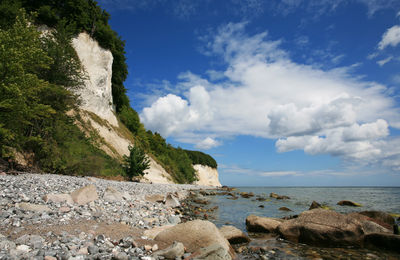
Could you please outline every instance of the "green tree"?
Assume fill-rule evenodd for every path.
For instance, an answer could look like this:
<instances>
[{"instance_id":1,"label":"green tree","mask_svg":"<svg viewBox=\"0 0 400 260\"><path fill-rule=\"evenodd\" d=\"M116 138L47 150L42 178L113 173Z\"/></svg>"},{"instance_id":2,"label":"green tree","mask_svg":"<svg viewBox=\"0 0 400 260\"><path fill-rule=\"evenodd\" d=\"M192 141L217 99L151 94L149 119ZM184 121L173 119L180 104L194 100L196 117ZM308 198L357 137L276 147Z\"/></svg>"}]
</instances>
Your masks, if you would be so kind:
<instances>
[{"instance_id":1,"label":"green tree","mask_svg":"<svg viewBox=\"0 0 400 260\"><path fill-rule=\"evenodd\" d=\"M1 128L9 130L1 132L8 132L7 137L4 141L21 143L34 138L35 132L40 125L42 119L49 117L56 112L51 106L42 102L41 97L51 86L49 82L43 80L38 77L39 72L49 68L52 60L43 49L40 33L34 27L29 25L25 12L21 11L14 25L8 30L0 30L0 121L2 124ZM6 142L1 144L2 146L11 144Z\"/></svg>"},{"instance_id":2,"label":"green tree","mask_svg":"<svg viewBox=\"0 0 400 260\"><path fill-rule=\"evenodd\" d=\"M129 146L129 152L130 152L129 156L124 155L124 169L128 177L132 180L132 178L138 176L142 176L145 174L144 171L150 168L150 161L145 153L143 149L136 145L137 146Z\"/></svg>"}]
</instances>

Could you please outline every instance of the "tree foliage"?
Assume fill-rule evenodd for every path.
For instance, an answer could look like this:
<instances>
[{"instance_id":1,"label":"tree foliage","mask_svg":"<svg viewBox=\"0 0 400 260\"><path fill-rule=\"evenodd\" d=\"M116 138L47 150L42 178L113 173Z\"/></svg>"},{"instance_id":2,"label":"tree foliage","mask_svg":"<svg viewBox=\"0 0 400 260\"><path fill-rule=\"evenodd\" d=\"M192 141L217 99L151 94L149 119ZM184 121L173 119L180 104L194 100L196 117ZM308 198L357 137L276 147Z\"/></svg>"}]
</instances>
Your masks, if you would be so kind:
<instances>
[{"instance_id":1,"label":"tree foliage","mask_svg":"<svg viewBox=\"0 0 400 260\"><path fill-rule=\"evenodd\" d=\"M196 151L184 150L191 160L193 164L199 164L208 166L212 168L217 168L217 163L214 158L209 155L199 151Z\"/></svg>"},{"instance_id":2,"label":"tree foliage","mask_svg":"<svg viewBox=\"0 0 400 260\"><path fill-rule=\"evenodd\" d=\"M147 156L144 150L140 148L140 147L136 145L137 146L129 146L129 156L124 155L124 169L127 176L132 180L132 178L138 176L142 176L145 174L144 171L150 168L150 161Z\"/></svg>"},{"instance_id":3,"label":"tree foliage","mask_svg":"<svg viewBox=\"0 0 400 260\"><path fill-rule=\"evenodd\" d=\"M10 157L9 148L13 147L20 151L29 151L34 153L37 165L44 171L65 174L88 174L99 175L122 174L122 168L119 163L92 145L90 141L73 122L80 119L67 116L66 112L75 108L76 99L66 87L72 88L80 84L80 65L79 61L69 45L69 33L65 30L59 30L51 38L43 38L28 18L23 10L19 10L13 25L7 29L0 29L0 92L0 157Z\"/></svg>"},{"instance_id":4,"label":"tree foliage","mask_svg":"<svg viewBox=\"0 0 400 260\"><path fill-rule=\"evenodd\" d=\"M112 75L112 89L113 101L116 106L117 112L120 112L123 106L129 107L129 100L126 94L126 90L123 84L128 74L124 48L126 43L113 31L108 23L110 15L98 5L96 1L90 0L67 0L63 1L59 0L2 0L0 7L0 27L6 27L12 25L19 8L23 7L29 13L36 12L37 16L35 20L36 24L45 24L50 27L59 29L68 28L70 34L75 34L85 31L91 35L102 47L111 51L113 56Z\"/></svg>"}]
</instances>

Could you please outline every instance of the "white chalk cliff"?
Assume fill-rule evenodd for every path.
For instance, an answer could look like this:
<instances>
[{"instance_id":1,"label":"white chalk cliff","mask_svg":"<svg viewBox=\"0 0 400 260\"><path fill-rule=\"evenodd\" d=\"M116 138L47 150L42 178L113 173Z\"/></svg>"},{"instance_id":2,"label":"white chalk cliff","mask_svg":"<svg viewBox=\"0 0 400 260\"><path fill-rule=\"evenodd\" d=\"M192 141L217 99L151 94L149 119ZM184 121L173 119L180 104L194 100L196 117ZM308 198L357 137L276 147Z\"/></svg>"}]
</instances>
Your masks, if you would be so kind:
<instances>
[{"instance_id":1,"label":"white chalk cliff","mask_svg":"<svg viewBox=\"0 0 400 260\"><path fill-rule=\"evenodd\" d=\"M134 138L128 131L124 131L123 127L115 115L115 110L113 105L111 84L113 56L110 51L102 48L86 33L82 33L72 40L72 44L80 60L84 70L86 78L82 87L74 91L79 95L81 100L80 109L80 114L83 120L89 124L91 128L97 132L102 139L102 141L99 145L101 149L111 156L116 157L121 157L129 153L128 146L134 142ZM173 183L172 178L159 163L150 157L150 169L147 170L144 178L146 182L161 183ZM218 174L217 170L207 166L195 165L194 168L196 170L199 180L195 183L199 185L216 186L221 186L218 179ZM96 119L91 113L94 113L100 120ZM81 125L81 129L85 128Z\"/></svg>"},{"instance_id":2,"label":"white chalk cliff","mask_svg":"<svg viewBox=\"0 0 400 260\"><path fill-rule=\"evenodd\" d=\"M103 119L107 120L112 126L118 126L118 123L113 106L111 82L113 57L111 52L100 47L97 42L92 39L87 33L80 33L77 37L73 39L72 44L77 53L87 77L85 80L85 84L83 87L76 90L77 94L81 97L81 108L94 113Z\"/></svg>"},{"instance_id":3,"label":"white chalk cliff","mask_svg":"<svg viewBox=\"0 0 400 260\"><path fill-rule=\"evenodd\" d=\"M199 180L195 182L195 184L200 185L209 186L220 187L222 186L220 182L218 177L218 173L217 169L208 166L197 164L192 166L195 169L198 179Z\"/></svg>"}]
</instances>

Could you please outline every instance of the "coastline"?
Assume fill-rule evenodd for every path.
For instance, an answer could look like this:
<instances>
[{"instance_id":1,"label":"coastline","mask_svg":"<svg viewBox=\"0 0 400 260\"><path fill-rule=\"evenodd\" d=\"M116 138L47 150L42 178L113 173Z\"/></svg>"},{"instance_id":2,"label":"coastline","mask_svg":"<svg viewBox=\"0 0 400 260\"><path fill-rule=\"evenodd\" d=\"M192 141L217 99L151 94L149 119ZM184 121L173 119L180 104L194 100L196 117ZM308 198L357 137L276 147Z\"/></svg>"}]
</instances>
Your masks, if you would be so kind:
<instances>
[{"instance_id":1,"label":"coastline","mask_svg":"<svg viewBox=\"0 0 400 260\"><path fill-rule=\"evenodd\" d=\"M248 227L244 229L236 223L226 222L226 218L218 219L221 215L224 207L231 207L228 205L235 204L241 205L246 201L256 207L264 202L281 205L287 203L290 198L285 200L268 197L263 197L258 194L250 194L246 192L241 192L240 187L221 191L216 190L215 192L201 191L198 192L198 197L192 199L192 203L193 215L202 218L202 214L198 212L210 212L208 210L220 205L219 211L213 215L212 210L207 219L216 223L220 228L225 225L235 226L243 231L250 239L250 243L232 244L236 252L239 259L400 259L400 253L395 251L377 247L373 248L353 245L341 246L334 245L327 247L321 243L318 245L312 245L305 243L298 243L283 239L279 233L266 231L250 232ZM289 211L285 215L281 220L283 222L287 220L299 218L297 215ZM353 207L355 211L361 212L362 208ZM238 220L244 223L248 220L245 218ZM341 215L333 210L326 210L330 212ZM273 218L260 217L264 219L275 219ZM234 212L230 211L231 215L235 215ZM239 206L234 210L239 210ZM236 214L237 218L241 214ZM271 215L271 212L266 213ZM263 217L263 214L258 215Z\"/></svg>"}]
</instances>

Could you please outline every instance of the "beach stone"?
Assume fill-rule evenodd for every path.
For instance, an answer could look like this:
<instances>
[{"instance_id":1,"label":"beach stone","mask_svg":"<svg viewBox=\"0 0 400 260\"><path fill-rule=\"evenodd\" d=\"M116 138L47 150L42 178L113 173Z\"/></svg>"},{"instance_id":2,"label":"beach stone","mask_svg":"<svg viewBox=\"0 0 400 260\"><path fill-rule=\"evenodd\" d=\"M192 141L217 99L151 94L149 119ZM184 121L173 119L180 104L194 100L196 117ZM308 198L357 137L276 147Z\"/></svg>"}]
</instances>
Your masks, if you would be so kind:
<instances>
[{"instance_id":1,"label":"beach stone","mask_svg":"<svg viewBox=\"0 0 400 260\"><path fill-rule=\"evenodd\" d=\"M4 241L0 241L0 251L7 251L13 249L17 248L16 247L16 244L14 242L7 240L2 240Z\"/></svg>"},{"instance_id":2,"label":"beach stone","mask_svg":"<svg viewBox=\"0 0 400 260\"><path fill-rule=\"evenodd\" d=\"M128 260L129 258L129 256L124 252L120 252L113 258L116 260Z\"/></svg>"},{"instance_id":3,"label":"beach stone","mask_svg":"<svg viewBox=\"0 0 400 260\"><path fill-rule=\"evenodd\" d=\"M250 241L249 237L245 234L239 229L233 226L222 226L219 230L224 237L232 244L246 243Z\"/></svg>"},{"instance_id":4,"label":"beach stone","mask_svg":"<svg viewBox=\"0 0 400 260\"><path fill-rule=\"evenodd\" d=\"M150 201L148 202L157 203L155 202L162 203L164 200L165 196L161 194L155 194L151 195L147 195L145 196L145 200Z\"/></svg>"},{"instance_id":5,"label":"beach stone","mask_svg":"<svg viewBox=\"0 0 400 260\"><path fill-rule=\"evenodd\" d=\"M168 194L165 199L164 204L168 207L172 207L172 208L181 206L179 201L174 195L170 194Z\"/></svg>"},{"instance_id":6,"label":"beach stone","mask_svg":"<svg viewBox=\"0 0 400 260\"><path fill-rule=\"evenodd\" d=\"M155 237L155 241L160 242L170 243L170 241L175 241L183 243L185 247L187 252L194 252L199 249L205 247L209 246L213 244L219 244L229 252L231 248L229 243L220 232L216 226L212 223L208 221L202 220L196 220L192 221L189 221L185 223L179 224L163 231ZM233 255L233 249L232 252Z\"/></svg>"},{"instance_id":7,"label":"beach stone","mask_svg":"<svg viewBox=\"0 0 400 260\"><path fill-rule=\"evenodd\" d=\"M143 234L146 237L150 239L154 239L157 235L163 231L168 229L174 226L175 225L165 225L163 226L155 227L151 229L145 230Z\"/></svg>"},{"instance_id":8,"label":"beach stone","mask_svg":"<svg viewBox=\"0 0 400 260\"><path fill-rule=\"evenodd\" d=\"M361 244L364 233L361 223L357 220L351 217L330 210L318 209L313 209L302 213L296 218L284 222L279 225L277 229L278 233L284 238L291 241L296 242L319 246L336 246L359 245Z\"/></svg>"},{"instance_id":9,"label":"beach stone","mask_svg":"<svg viewBox=\"0 0 400 260\"><path fill-rule=\"evenodd\" d=\"M371 249L388 250L400 253L400 235L381 233L373 233L365 235L364 240L364 247L371 248Z\"/></svg>"},{"instance_id":10,"label":"beach stone","mask_svg":"<svg viewBox=\"0 0 400 260\"><path fill-rule=\"evenodd\" d=\"M16 248L16 250L23 252L30 252L31 250L31 248L27 245L18 245Z\"/></svg>"},{"instance_id":11,"label":"beach stone","mask_svg":"<svg viewBox=\"0 0 400 260\"><path fill-rule=\"evenodd\" d=\"M197 251L190 256L190 259L197 260L231 260L232 258L227 250L219 244L214 244L207 247L203 248L202 248Z\"/></svg>"},{"instance_id":12,"label":"beach stone","mask_svg":"<svg viewBox=\"0 0 400 260\"><path fill-rule=\"evenodd\" d=\"M281 224L283 220L274 218L262 217L257 216L253 215L249 215L246 219L246 227L248 231L253 232L257 232L272 233L276 232L277 227Z\"/></svg>"},{"instance_id":13,"label":"beach stone","mask_svg":"<svg viewBox=\"0 0 400 260\"><path fill-rule=\"evenodd\" d=\"M22 203L17 203L16 206L17 207L23 210L37 212L48 212L52 210L48 207L49 206L44 205L28 203L24 202L20 202Z\"/></svg>"},{"instance_id":14,"label":"beach stone","mask_svg":"<svg viewBox=\"0 0 400 260\"><path fill-rule=\"evenodd\" d=\"M179 258L183 256L185 252L185 248L183 244L180 242L178 242L174 241L172 245L167 248L163 250L160 250L153 254L153 256L161 256L167 259L174 259Z\"/></svg>"},{"instance_id":15,"label":"beach stone","mask_svg":"<svg viewBox=\"0 0 400 260\"><path fill-rule=\"evenodd\" d=\"M60 207L59 210L61 213L67 213L71 211L70 207L68 207L62 206L64 207Z\"/></svg>"},{"instance_id":16,"label":"beach stone","mask_svg":"<svg viewBox=\"0 0 400 260\"><path fill-rule=\"evenodd\" d=\"M282 211L292 211L292 210L286 207L280 207L279 210Z\"/></svg>"},{"instance_id":17,"label":"beach stone","mask_svg":"<svg viewBox=\"0 0 400 260\"><path fill-rule=\"evenodd\" d=\"M104 200L107 201L113 202L118 201L123 201L124 199L123 194L117 190L113 187L112 186L108 186L105 191L103 197Z\"/></svg>"},{"instance_id":18,"label":"beach stone","mask_svg":"<svg viewBox=\"0 0 400 260\"><path fill-rule=\"evenodd\" d=\"M358 213L360 214L369 217L371 221L373 221L382 226L388 229L391 229L395 223L395 219L389 214L385 212L379 211L362 211Z\"/></svg>"},{"instance_id":19,"label":"beach stone","mask_svg":"<svg viewBox=\"0 0 400 260\"><path fill-rule=\"evenodd\" d=\"M82 247L82 249L81 247L77 253L79 255L88 255L89 254L88 249L87 247Z\"/></svg>"},{"instance_id":20,"label":"beach stone","mask_svg":"<svg viewBox=\"0 0 400 260\"><path fill-rule=\"evenodd\" d=\"M309 210L315 209L318 208L322 208L322 205L315 201L314 200L310 206Z\"/></svg>"},{"instance_id":21,"label":"beach stone","mask_svg":"<svg viewBox=\"0 0 400 260\"><path fill-rule=\"evenodd\" d=\"M361 207L361 204L351 201L347 200L341 200L343 201L339 201L337 204L337 205L344 206L360 207Z\"/></svg>"},{"instance_id":22,"label":"beach stone","mask_svg":"<svg viewBox=\"0 0 400 260\"><path fill-rule=\"evenodd\" d=\"M99 198L97 193L96 188L93 184L91 184L80 188L76 190L71 193L71 198L72 196L73 201L79 205L84 205L88 203L96 200Z\"/></svg>"},{"instance_id":23,"label":"beach stone","mask_svg":"<svg viewBox=\"0 0 400 260\"><path fill-rule=\"evenodd\" d=\"M45 255L44 260L57 260L57 258L52 256L46 256Z\"/></svg>"},{"instance_id":24,"label":"beach stone","mask_svg":"<svg viewBox=\"0 0 400 260\"><path fill-rule=\"evenodd\" d=\"M71 196L72 195L66 194L48 194L44 196L43 199L46 203L51 202L57 203L61 203L65 202L69 204L73 204L73 200Z\"/></svg>"}]
</instances>

